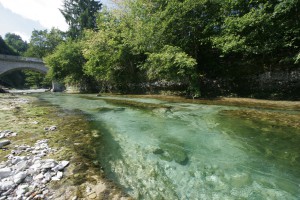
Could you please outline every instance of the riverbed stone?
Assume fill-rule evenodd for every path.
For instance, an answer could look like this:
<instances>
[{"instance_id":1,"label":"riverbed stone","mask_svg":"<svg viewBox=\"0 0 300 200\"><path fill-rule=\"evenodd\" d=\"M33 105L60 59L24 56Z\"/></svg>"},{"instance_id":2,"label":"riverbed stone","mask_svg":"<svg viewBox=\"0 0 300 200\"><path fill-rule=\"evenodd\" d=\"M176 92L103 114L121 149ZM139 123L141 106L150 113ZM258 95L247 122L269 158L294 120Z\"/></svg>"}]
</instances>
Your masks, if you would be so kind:
<instances>
[{"instance_id":1,"label":"riverbed stone","mask_svg":"<svg viewBox=\"0 0 300 200\"><path fill-rule=\"evenodd\" d=\"M26 178L27 174L26 172L21 172L17 173L17 174L13 176L13 179L14 183L18 184L22 182L24 182L22 181Z\"/></svg>"},{"instance_id":2,"label":"riverbed stone","mask_svg":"<svg viewBox=\"0 0 300 200\"><path fill-rule=\"evenodd\" d=\"M235 173L237 174L233 174L231 177L231 185L234 187L242 187L248 184L250 184L251 180L250 175L245 173Z\"/></svg>"},{"instance_id":3,"label":"riverbed stone","mask_svg":"<svg viewBox=\"0 0 300 200\"><path fill-rule=\"evenodd\" d=\"M13 181L1 181L0 184L0 191L5 191L10 189L14 187L15 185Z\"/></svg>"},{"instance_id":4,"label":"riverbed stone","mask_svg":"<svg viewBox=\"0 0 300 200\"><path fill-rule=\"evenodd\" d=\"M5 146L10 144L11 143L10 140L4 140L0 141L0 148L4 147Z\"/></svg>"},{"instance_id":5,"label":"riverbed stone","mask_svg":"<svg viewBox=\"0 0 300 200\"><path fill-rule=\"evenodd\" d=\"M96 199L97 197L96 193L93 193L88 196L90 200L91 199Z\"/></svg>"},{"instance_id":6,"label":"riverbed stone","mask_svg":"<svg viewBox=\"0 0 300 200\"><path fill-rule=\"evenodd\" d=\"M57 128L57 126L53 126L55 125L49 127L45 127L44 130L46 131L55 131Z\"/></svg>"},{"instance_id":7,"label":"riverbed stone","mask_svg":"<svg viewBox=\"0 0 300 200\"><path fill-rule=\"evenodd\" d=\"M59 164L52 168L53 171L60 171L64 169L65 167L69 165L69 161L60 161Z\"/></svg>"},{"instance_id":8,"label":"riverbed stone","mask_svg":"<svg viewBox=\"0 0 300 200\"><path fill-rule=\"evenodd\" d=\"M53 159L48 159L44 160L45 161L41 164L41 168L43 169L47 169L55 167L57 164Z\"/></svg>"},{"instance_id":9,"label":"riverbed stone","mask_svg":"<svg viewBox=\"0 0 300 200\"><path fill-rule=\"evenodd\" d=\"M16 190L16 195L19 196L23 196L23 194L27 193L25 192L29 190L29 185L27 184L21 184L23 185L19 185Z\"/></svg>"},{"instance_id":10,"label":"riverbed stone","mask_svg":"<svg viewBox=\"0 0 300 200\"><path fill-rule=\"evenodd\" d=\"M48 192L43 193L47 188L46 184L52 180L61 180L63 176L63 170L69 163L69 161L61 161L59 162L53 159L42 159L42 154L47 154L54 151L53 149L49 148L47 144L48 140L40 140L32 147L25 145L16 146L6 158L9 159L5 162L2 162L0 166L0 198L9 199L24 199L24 197L29 198L40 198L44 199L45 195L48 195ZM26 152L27 156L21 156L19 155ZM56 171L52 170L56 168Z\"/></svg>"},{"instance_id":11,"label":"riverbed stone","mask_svg":"<svg viewBox=\"0 0 300 200\"><path fill-rule=\"evenodd\" d=\"M7 168L1 168L0 171L0 179L3 179L10 176L12 173L12 172L11 168L5 167Z\"/></svg>"},{"instance_id":12,"label":"riverbed stone","mask_svg":"<svg viewBox=\"0 0 300 200\"><path fill-rule=\"evenodd\" d=\"M2 138L13 137L17 136L17 133L9 130L3 130L5 131L0 131L0 140Z\"/></svg>"},{"instance_id":13,"label":"riverbed stone","mask_svg":"<svg viewBox=\"0 0 300 200\"><path fill-rule=\"evenodd\" d=\"M59 180L60 179L63 177L63 172L59 171L58 171L56 176Z\"/></svg>"},{"instance_id":14,"label":"riverbed stone","mask_svg":"<svg viewBox=\"0 0 300 200\"><path fill-rule=\"evenodd\" d=\"M172 161L173 160L178 163L182 165L186 165L187 164L189 159L187 154L184 149L180 146L176 144L166 143L160 145L160 150L159 148L158 152L154 152L157 153L159 156L160 154L161 159L168 161Z\"/></svg>"},{"instance_id":15,"label":"riverbed stone","mask_svg":"<svg viewBox=\"0 0 300 200\"><path fill-rule=\"evenodd\" d=\"M13 158L12 156L11 163L13 165L14 165L20 162L21 161L25 161L27 158L24 156L14 156Z\"/></svg>"}]
</instances>

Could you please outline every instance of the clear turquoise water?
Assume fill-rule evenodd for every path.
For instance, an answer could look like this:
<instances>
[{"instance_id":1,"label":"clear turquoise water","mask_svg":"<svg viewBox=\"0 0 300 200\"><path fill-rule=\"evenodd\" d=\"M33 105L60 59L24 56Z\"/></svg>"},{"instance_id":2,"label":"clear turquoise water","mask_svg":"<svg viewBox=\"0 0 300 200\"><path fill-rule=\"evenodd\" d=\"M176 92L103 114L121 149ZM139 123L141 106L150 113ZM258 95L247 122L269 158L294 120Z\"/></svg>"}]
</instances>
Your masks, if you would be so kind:
<instances>
[{"instance_id":1,"label":"clear turquoise water","mask_svg":"<svg viewBox=\"0 0 300 200\"><path fill-rule=\"evenodd\" d=\"M41 94L42 99L66 109L79 109L88 115L93 128L99 133L97 145L98 158L107 175L122 187L131 196L138 199L270 199L300 199L300 138L295 129L270 125L242 119L226 117L218 113L223 110L241 109L234 107L173 103L152 99L125 99L127 100L173 106L171 109L160 108L149 110L117 106L105 101L106 97L96 97L91 95Z\"/></svg>"}]
</instances>

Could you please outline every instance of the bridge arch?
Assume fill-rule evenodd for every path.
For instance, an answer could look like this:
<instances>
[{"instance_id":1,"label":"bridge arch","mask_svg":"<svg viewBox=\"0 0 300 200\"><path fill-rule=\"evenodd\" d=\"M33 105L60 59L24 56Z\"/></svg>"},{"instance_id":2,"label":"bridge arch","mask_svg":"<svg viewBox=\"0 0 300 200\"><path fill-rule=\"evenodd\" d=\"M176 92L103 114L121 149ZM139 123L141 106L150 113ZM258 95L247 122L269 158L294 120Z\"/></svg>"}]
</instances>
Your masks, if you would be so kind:
<instances>
[{"instance_id":1,"label":"bridge arch","mask_svg":"<svg viewBox=\"0 0 300 200\"><path fill-rule=\"evenodd\" d=\"M17 56L4 55L0 54L0 77L10 72L18 70L28 69L40 72L44 74L45 74L48 72L48 68L47 68L42 60L43 59L33 58L29 58Z\"/></svg>"},{"instance_id":2,"label":"bridge arch","mask_svg":"<svg viewBox=\"0 0 300 200\"><path fill-rule=\"evenodd\" d=\"M15 56L7 55L0 54L0 77L10 72L18 70L23 70L28 69L40 72L44 74L46 74L49 70L45 65L42 59L26 57ZM64 85L58 82L54 81L52 81L52 87L51 91L56 92L60 92L64 90Z\"/></svg>"}]
</instances>

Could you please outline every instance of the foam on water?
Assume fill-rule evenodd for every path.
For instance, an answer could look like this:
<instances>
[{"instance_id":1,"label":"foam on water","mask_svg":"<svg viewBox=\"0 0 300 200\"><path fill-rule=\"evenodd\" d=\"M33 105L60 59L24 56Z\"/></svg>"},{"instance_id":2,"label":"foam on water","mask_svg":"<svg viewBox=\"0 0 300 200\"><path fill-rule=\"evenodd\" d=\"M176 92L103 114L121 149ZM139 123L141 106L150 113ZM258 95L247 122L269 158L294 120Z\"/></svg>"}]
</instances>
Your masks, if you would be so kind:
<instances>
[{"instance_id":1,"label":"foam on water","mask_svg":"<svg viewBox=\"0 0 300 200\"><path fill-rule=\"evenodd\" d=\"M295 161L287 160L281 157L276 158L277 147L270 144L269 135L264 134L260 128L242 120L226 119L218 115L219 111L226 109L240 109L235 107L171 103L172 109L158 108L151 111L127 107L121 108L105 101L105 98L89 99L74 95L58 95L42 94L41 98L67 109L79 109L88 114L94 126L101 134L98 150L99 159L107 175L122 186L126 192L138 199L270 199L298 199L300 195L300 159L296 156ZM299 147L287 148L291 141L282 139L282 143L286 146L288 153L299 155ZM148 100L139 99L138 101L165 105L167 102L156 100ZM275 158L269 159L267 148L275 154ZM275 140L281 140L280 136L276 135ZM134 101L136 99L125 99Z\"/></svg>"}]
</instances>

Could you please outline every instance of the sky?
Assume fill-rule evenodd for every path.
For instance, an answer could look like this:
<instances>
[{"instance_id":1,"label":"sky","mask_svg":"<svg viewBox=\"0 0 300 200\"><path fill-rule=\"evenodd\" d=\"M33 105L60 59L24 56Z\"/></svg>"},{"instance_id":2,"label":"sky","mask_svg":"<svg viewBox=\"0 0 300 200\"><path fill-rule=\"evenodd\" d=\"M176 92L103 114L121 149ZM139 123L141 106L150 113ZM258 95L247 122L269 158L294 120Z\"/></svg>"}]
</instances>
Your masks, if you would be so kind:
<instances>
[{"instance_id":1,"label":"sky","mask_svg":"<svg viewBox=\"0 0 300 200\"><path fill-rule=\"evenodd\" d=\"M0 35L4 38L5 34L9 32L17 34L21 36L23 40L29 41L31 33L34 29L39 30L49 29L49 30L53 27L57 28L63 31L67 31L68 27L62 14L60 13L59 8L62 8L63 0L0 0ZM101 0L102 3L108 7L112 6L111 0Z\"/></svg>"}]
</instances>

